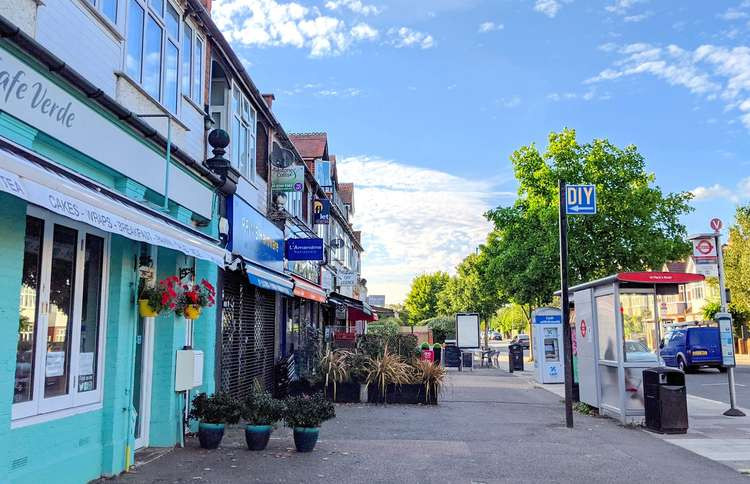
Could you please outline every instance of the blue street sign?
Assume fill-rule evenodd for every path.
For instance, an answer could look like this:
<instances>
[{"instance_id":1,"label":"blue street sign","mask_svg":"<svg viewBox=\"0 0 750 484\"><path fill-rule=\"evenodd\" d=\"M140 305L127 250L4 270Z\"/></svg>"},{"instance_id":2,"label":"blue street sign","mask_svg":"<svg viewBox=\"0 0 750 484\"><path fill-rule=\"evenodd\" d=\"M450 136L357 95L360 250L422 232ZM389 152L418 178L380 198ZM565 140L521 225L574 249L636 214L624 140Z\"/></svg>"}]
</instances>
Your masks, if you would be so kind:
<instances>
[{"instance_id":1,"label":"blue street sign","mask_svg":"<svg viewBox=\"0 0 750 484\"><path fill-rule=\"evenodd\" d=\"M596 214L596 190L594 185L566 185L566 214Z\"/></svg>"}]
</instances>

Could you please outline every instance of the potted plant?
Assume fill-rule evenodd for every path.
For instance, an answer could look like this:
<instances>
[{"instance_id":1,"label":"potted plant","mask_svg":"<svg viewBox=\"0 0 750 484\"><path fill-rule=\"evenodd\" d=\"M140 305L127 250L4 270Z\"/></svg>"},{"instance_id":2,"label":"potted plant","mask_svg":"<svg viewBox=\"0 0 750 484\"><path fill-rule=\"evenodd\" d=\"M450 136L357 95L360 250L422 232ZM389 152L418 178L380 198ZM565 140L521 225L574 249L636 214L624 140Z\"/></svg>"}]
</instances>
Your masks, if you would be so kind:
<instances>
[{"instance_id":1,"label":"potted plant","mask_svg":"<svg viewBox=\"0 0 750 484\"><path fill-rule=\"evenodd\" d=\"M434 362L439 365L441 363L442 351L442 345L439 343L435 343L433 346L434 358Z\"/></svg>"},{"instance_id":2,"label":"potted plant","mask_svg":"<svg viewBox=\"0 0 750 484\"><path fill-rule=\"evenodd\" d=\"M254 451L264 450L266 447L273 429L276 423L283 418L284 404L282 401L274 399L270 393L256 388L250 394L243 402L242 409L242 418L246 421L245 432L245 437L248 449Z\"/></svg>"},{"instance_id":3,"label":"potted plant","mask_svg":"<svg viewBox=\"0 0 750 484\"><path fill-rule=\"evenodd\" d=\"M437 404L437 398L442 388L445 377L445 369L439 365L429 361L419 361L414 364L413 382L421 386L419 396L419 403Z\"/></svg>"},{"instance_id":4,"label":"potted plant","mask_svg":"<svg viewBox=\"0 0 750 484\"><path fill-rule=\"evenodd\" d=\"M139 283L138 296L139 315L142 317L156 317L158 314L167 309L174 309L177 294L174 288L174 279L170 277L160 281L156 286L147 283L145 279L140 279Z\"/></svg>"},{"instance_id":5,"label":"potted plant","mask_svg":"<svg viewBox=\"0 0 750 484\"><path fill-rule=\"evenodd\" d=\"M359 384L350 382L350 368L349 361L352 353L345 350L334 350L328 349L321 357L319 363L319 369L325 392L336 402L349 403L358 402L360 393Z\"/></svg>"},{"instance_id":6,"label":"potted plant","mask_svg":"<svg viewBox=\"0 0 750 484\"><path fill-rule=\"evenodd\" d=\"M187 319L194 320L200 316L202 308L215 305L215 289L206 279L202 279L200 284L183 284L181 290L176 299L176 304L174 310L178 316L183 316Z\"/></svg>"},{"instance_id":7,"label":"potted plant","mask_svg":"<svg viewBox=\"0 0 750 484\"><path fill-rule=\"evenodd\" d=\"M355 385L359 385L359 402L368 402L368 377L372 367L372 361L370 357L361 352L357 351L349 354L347 361L350 382Z\"/></svg>"},{"instance_id":8,"label":"potted plant","mask_svg":"<svg viewBox=\"0 0 750 484\"><path fill-rule=\"evenodd\" d=\"M284 419L287 426L293 429L294 442L298 452L311 452L314 448L318 439L320 425L325 421L335 417L335 408L333 403L326 398L322 392L312 395L303 395L287 398L284 414Z\"/></svg>"},{"instance_id":9,"label":"potted plant","mask_svg":"<svg viewBox=\"0 0 750 484\"><path fill-rule=\"evenodd\" d=\"M238 422L241 416L241 406L235 398L225 393L218 392L210 396L205 393L198 394L192 401L192 407L188 417L199 421L199 429L198 434L200 446L205 449L216 449L219 445L223 437L226 423L234 424Z\"/></svg>"},{"instance_id":10,"label":"potted plant","mask_svg":"<svg viewBox=\"0 0 750 484\"><path fill-rule=\"evenodd\" d=\"M382 354L372 359L367 381L371 385L368 391L369 401L387 403L389 390L393 393L394 387L399 385L408 383L410 379L409 370L409 365L403 362L402 358L397 355L390 353L386 344Z\"/></svg>"}]
</instances>

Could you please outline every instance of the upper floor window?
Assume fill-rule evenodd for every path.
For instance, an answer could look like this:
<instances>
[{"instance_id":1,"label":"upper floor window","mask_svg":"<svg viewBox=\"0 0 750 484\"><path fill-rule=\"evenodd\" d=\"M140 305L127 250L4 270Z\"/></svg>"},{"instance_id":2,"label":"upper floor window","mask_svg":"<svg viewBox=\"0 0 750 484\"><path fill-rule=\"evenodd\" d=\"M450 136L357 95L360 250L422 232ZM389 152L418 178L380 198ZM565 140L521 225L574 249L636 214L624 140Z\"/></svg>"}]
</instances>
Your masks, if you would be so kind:
<instances>
[{"instance_id":1,"label":"upper floor window","mask_svg":"<svg viewBox=\"0 0 750 484\"><path fill-rule=\"evenodd\" d=\"M119 0L86 0L91 4L108 19L114 24L117 24L117 20L118 6Z\"/></svg>"},{"instance_id":2,"label":"upper floor window","mask_svg":"<svg viewBox=\"0 0 750 484\"><path fill-rule=\"evenodd\" d=\"M255 174L256 139L255 125L256 127L256 113L245 95L243 95L236 86L232 91L231 110L231 130L230 134L231 144L231 161L238 171L248 179L253 179Z\"/></svg>"},{"instance_id":3,"label":"upper floor window","mask_svg":"<svg viewBox=\"0 0 750 484\"><path fill-rule=\"evenodd\" d=\"M203 76L204 68L203 64L204 54L204 40L187 24L183 22L182 53L182 58L181 65L182 71L181 82L183 95L190 98L200 105L203 100Z\"/></svg>"},{"instance_id":4,"label":"upper floor window","mask_svg":"<svg viewBox=\"0 0 750 484\"><path fill-rule=\"evenodd\" d=\"M176 113L178 104L178 90L180 15L174 6L167 0L129 0L127 30L126 63L125 67L127 74L140 84L147 93L160 102L172 113ZM101 2L106 0L95 0Z\"/></svg>"}]
</instances>

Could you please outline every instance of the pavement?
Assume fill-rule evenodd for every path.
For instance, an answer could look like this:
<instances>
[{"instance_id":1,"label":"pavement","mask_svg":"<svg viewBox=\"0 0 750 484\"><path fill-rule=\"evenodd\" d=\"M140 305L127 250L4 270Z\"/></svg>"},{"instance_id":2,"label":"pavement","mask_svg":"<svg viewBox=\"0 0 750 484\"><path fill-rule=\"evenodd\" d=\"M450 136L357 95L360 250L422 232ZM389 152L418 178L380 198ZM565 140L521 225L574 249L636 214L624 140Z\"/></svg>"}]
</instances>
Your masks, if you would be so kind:
<instances>
[{"instance_id":1,"label":"pavement","mask_svg":"<svg viewBox=\"0 0 750 484\"><path fill-rule=\"evenodd\" d=\"M610 419L577 415L575 429L564 427L563 406L558 396L501 369L477 369L459 373L451 369L439 406L337 404L337 418L323 425L320 440L314 452L306 454L295 453L290 429L277 428L266 451L252 452L246 450L241 426L230 427L220 449L208 452L199 448L195 438L188 439L185 448L178 448L113 480L122 483L227 482L307 482L428 483L575 482L620 483L645 482L747 482L747 478L731 468L693 453L688 441L677 445L636 428L622 426Z\"/></svg>"},{"instance_id":2,"label":"pavement","mask_svg":"<svg viewBox=\"0 0 750 484\"><path fill-rule=\"evenodd\" d=\"M686 384L688 388L687 400L689 428L687 434L673 435L653 433L641 427L642 431L661 440L680 447L706 458L728 466L745 475L750 475L750 410L739 405L739 409L745 413L746 417L729 417L722 415L729 407L727 403L695 395L690 391L697 386L688 380ZM539 384L535 382L533 371L515 372L514 375L535 386L544 389L564 400L564 384ZM724 384L724 390L726 390L726 374L721 374ZM526 362L527 368L533 368L533 362ZM501 367L507 368L507 364L501 361ZM576 426L580 417L575 416Z\"/></svg>"}]
</instances>

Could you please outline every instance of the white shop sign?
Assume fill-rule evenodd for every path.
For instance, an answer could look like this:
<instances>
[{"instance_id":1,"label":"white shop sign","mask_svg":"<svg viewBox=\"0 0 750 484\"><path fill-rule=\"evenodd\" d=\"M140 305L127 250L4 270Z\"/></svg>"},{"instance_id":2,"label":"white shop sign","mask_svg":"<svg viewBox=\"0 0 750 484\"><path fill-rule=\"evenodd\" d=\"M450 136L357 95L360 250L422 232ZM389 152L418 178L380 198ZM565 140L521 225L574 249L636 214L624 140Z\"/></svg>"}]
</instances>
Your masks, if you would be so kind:
<instances>
[{"instance_id":1,"label":"white shop sign","mask_svg":"<svg viewBox=\"0 0 750 484\"><path fill-rule=\"evenodd\" d=\"M83 103L4 49L0 48L0 109L8 113L160 194L164 191L166 161L164 155L159 154L87 105ZM185 172L173 165L170 170L169 198L197 213L211 219L212 193L208 187L202 185Z\"/></svg>"},{"instance_id":2,"label":"white shop sign","mask_svg":"<svg viewBox=\"0 0 750 484\"><path fill-rule=\"evenodd\" d=\"M45 177L56 177L51 173L47 173L27 162L12 158L7 155L0 157L0 190L26 200L43 208L108 232L118 234L131 239L176 250L188 255L212 262L220 266L224 265L226 251L196 236L173 227L146 214L137 211L103 195L65 181L61 177L49 179L48 184L57 185L57 190L28 179L25 176ZM18 176L14 170L28 171L28 175ZM0 150L0 155L7 153Z\"/></svg>"}]
</instances>

